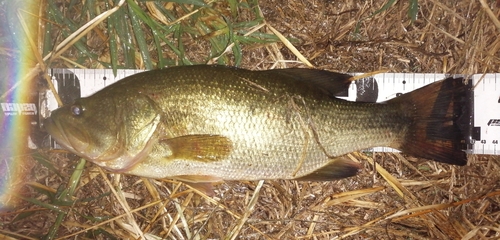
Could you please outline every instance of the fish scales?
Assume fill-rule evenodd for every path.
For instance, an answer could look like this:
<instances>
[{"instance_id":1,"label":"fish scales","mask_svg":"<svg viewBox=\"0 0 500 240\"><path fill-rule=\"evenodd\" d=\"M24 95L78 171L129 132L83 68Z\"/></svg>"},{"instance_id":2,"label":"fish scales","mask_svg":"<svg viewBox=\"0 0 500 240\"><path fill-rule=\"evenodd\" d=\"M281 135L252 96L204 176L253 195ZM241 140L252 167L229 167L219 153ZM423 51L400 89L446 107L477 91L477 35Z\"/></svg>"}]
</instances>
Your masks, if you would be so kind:
<instances>
[{"instance_id":1,"label":"fish scales","mask_svg":"<svg viewBox=\"0 0 500 240\"><path fill-rule=\"evenodd\" d=\"M142 164L162 170L157 177L166 176L202 174L206 172L229 179L244 179L293 178L305 175L330 162L330 156L339 156L357 150L382 144L388 145L405 130L397 110L391 110L394 106L371 104L355 104L321 94L304 86L307 82L300 82L293 88L289 88L290 79L271 79L271 76L257 76L252 72L240 70L235 73L230 69L222 73L215 68L206 68L206 74L196 74L185 72L169 75L170 81L164 81L163 76L148 79L147 86L154 90L177 88L177 93L159 94L157 101L163 112L165 126L178 126L175 131L170 130L169 137L174 137L195 134L208 134L226 136L232 141L233 149L227 159L210 163L187 161L167 162L161 160L154 164ZM135 169L130 173L137 174L150 171ZM301 169L294 174L300 162L304 161ZM318 135L319 141L315 140L313 131ZM326 153L321 150L318 143L326 149Z\"/></svg>"},{"instance_id":2,"label":"fish scales","mask_svg":"<svg viewBox=\"0 0 500 240\"><path fill-rule=\"evenodd\" d=\"M333 97L333 93L346 86L348 75L316 70L301 70L255 71L219 66L186 66L146 72L128 77L98 92L89 98L78 100L72 105L54 111L45 125L49 132L69 150L111 171L153 178L177 178L189 181L282 179L317 179L311 174L316 174L318 179L323 179L325 172L320 170L327 168L331 171L347 170L351 176L356 164L337 160L347 153L376 146L388 146L398 148L421 132L412 129L420 117L413 95L385 103L367 103L351 102ZM75 108L82 108L84 114L74 115ZM106 128L97 127L99 134L89 124L96 126L114 125ZM345 176L341 174L329 176L333 179ZM323 79L323 75L329 75L327 80ZM94 142L99 142L100 146L95 146Z\"/></svg>"}]
</instances>

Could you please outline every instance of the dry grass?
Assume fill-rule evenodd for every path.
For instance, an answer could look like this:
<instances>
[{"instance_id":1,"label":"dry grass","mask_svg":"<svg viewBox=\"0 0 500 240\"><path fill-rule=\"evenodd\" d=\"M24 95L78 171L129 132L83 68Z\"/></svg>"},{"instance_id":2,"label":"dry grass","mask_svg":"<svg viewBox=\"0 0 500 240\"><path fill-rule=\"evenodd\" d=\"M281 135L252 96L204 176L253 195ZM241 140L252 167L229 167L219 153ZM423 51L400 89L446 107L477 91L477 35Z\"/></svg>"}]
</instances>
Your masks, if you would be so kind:
<instances>
[{"instance_id":1,"label":"dry grass","mask_svg":"<svg viewBox=\"0 0 500 240\"><path fill-rule=\"evenodd\" d=\"M186 185L171 180L155 180L107 173L87 162L74 186L70 180L78 161L61 153L44 152L55 170L50 170L33 160L29 169L30 175L22 194L26 199L37 200L50 206L22 200L15 208L0 213L0 237L39 238L53 230L56 238L123 239L145 238L150 239L422 239L500 239L500 156L470 156L467 166L457 167L390 153L379 153L369 156L352 153L352 157L363 164L363 171L355 177L331 182L265 181L255 182L227 182L216 186L215 197L210 197ZM394 72L439 72L469 74L500 71L499 4L485 1L456 1L452 4L436 0L421 0L417 21L412 24L407 12L409 2L402 0L387 10L369 17L373 12L382 7L383 1L268 0L258 3L266 23L245 30L273 34L277 32L290 39L296 50L288 47L281 41L240 45L242 57L240 66L252 69L305 66L299 55L316 67L345 72L366 72L384 69ZM184 58L194 62L214 62L222 57L227 65L238 62L235 52L222 50L218 56L209 55L212 45L206 40L217 31L198 38L183 37ZM106 34L100 25L87 34L87 43L101 61L110 60L110 54ZM59 57L51 59L50 67L70 65L74 62L87 67L104 67L91 59L76 59L77 50L69 45ZM203 11L213 11L230 15L227 4L220 2ZM161 51L175 62L182 62L181 58L169 48L163 45ZM168 3L180 17L189 14L189 9ZM255 17L252 12L242 10L235 19L243 20ZM135 59L138 67L145 67L139 56ZM125 66L124 57L119 55L118 65ZM58 217L63 216L59 227L53 227ZM149 8L148 13L161 22L161 17L151 14L155 11ZM65 187L75 187L74 191L65 191Z\"/></svg>"}]
</instances>

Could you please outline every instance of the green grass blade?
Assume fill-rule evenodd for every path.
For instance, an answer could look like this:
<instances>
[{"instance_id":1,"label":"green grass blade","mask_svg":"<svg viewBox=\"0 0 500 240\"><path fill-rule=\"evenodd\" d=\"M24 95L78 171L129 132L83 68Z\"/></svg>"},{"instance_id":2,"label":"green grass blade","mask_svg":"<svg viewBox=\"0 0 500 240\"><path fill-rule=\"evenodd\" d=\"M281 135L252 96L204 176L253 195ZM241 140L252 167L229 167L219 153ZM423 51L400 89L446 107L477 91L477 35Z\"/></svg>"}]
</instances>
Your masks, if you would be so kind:
<instances>
[{"instance_id":1,"label":"green grass blade","mask_svg":"<svg viewBox=\"0 0 500 240\"><path fill-rule=\"evenodd\" d=\"M113 234L112 234L101 228L96 229L90 230L84 235L89 239L95 239L99 236L101 235L102 239L116 240L120 238L118 238Z\"/></svg>"},{"instance_id":2,"label":"green grass blade","mask_svg":"<svg viewBox=\"0 0 500 240\"><path fill-rule=\"evenodd\" d=\"M181 4L191 4L197 6L203 7L207 7L208 5L206 3L201 0L158 0L156 1L173 2ZM142 1L152 1L150 0L139 0Z\"/></svg>"},{"instance_id":3,"label":"green grass blade","mask_svg":"<svg viewBox=\"0 0 500 240\"><path fill-rule=\"evenodd\" d=\"M265 19L264 18L260 9L258 6L259 6L259 0L248 0L248 5L247 7L253 10L253 13L255 17L255 20L257 20L261 22ZM242 5L245 5L245 3L242 3Z\"/></svg>"},{"instance_id":4,"label":"green grass blade","mask_svg":"<svg viewBox=\"0 0 500 240\"><path fill-rule=\"evenodd\" d=\"M182 25L179 25L179 27L176 32L175 30L174 37L176 40L177 38L177 45L179 52L178 56L182 61L183 65L186 65L185 61L184 63L185 56L185 52L184 45L182 39L183 28Z\"/></svg>"},{"instance_id":5,"label":"green grass blade","mask_svg":"<svg viewBox=\"0 0 500 240\"><path fill-rule=\"evenodd\" d=\"M238 37L237 32L234 31L232 22L228 19L226 19L227 26L229 31L228 30L229 40L229 44L234 43L232 50L235 62L234 64L235 66L239 66L241 64L242 58L242 50L238 40Z\"/></svg>"},{"instance_id":6,"label":"green grass blade","mask_svg":"<svg viewBox=\"0 0 500 240\"><path fill-rule=\"evenodd\" d=\"M374 17L373 16L378 14L387 10L392 6L393 6L396 1L397 0L388 0L387 3L384 4L381 8L377 10L373 13L372 13L370 17Z\"/></svg>"},{"instance_id":7,"label":"green grass blade","mask_svg":"<svg viewBox=\"0 0 500 240\"><path fill-rule=\"evenodd\" d=\"M129 0L128 3L129 7L137 14L134 15L147 25L150 29L155 42L155 46L157 50L158 62L156 68L163 68L168 65L164 57L161 44L164 43L177 55L180 55L180 51L170 40L165 37L171 34L175 34L176 31L178 31L180 25L178 24L173 25L169 26L162 25L155 21L147 14L141 9L141 7L134 2ZM166 16L172 20L175 20L171 12L157 5L159 10ZM170 65L175 62L176 61L171 61Z\"/></svg>"},{"instance_id":8,"label":"green grass blade","mask_svg":"<svg viewBox=\"0 0 500 240\"><path fill-rule=\"evenodd\" d=\"M54 2L50 1L48 4L48 11L49 13L48 18L52 21L57 23L57 27L60 29L62 38L68 37L71 33L75 31L79 28L78 24L74 23L70 18L66 17L64 13L60 11ZM97 55L91 52L87 47L85 43L87 38L83 37L73 45L78 50L76 53L85 55L88 58L97 59ZM55 41L50 42L51 50L52 52ZM56 40L60 41L63 39L58 39Z\"/></svg>"},{"instance_id":9,"label":"green grass blade","mask_svg":"<svg viewBox=\"0 0 500 240\"><path fill-rule=\"evenodd\" d=\"M57 200L58 203L71 203L72 206L72 199L80 180L86 161L82 158L77 165L70 178L68 182L69 184L67 187L67 189L62 191ZM57 232L68 212L60 211L59 212L54 223L47 234L43 239L54 239Z\"/></svg>"},{"instance_id":10,"label":"green grass blade","mask_svg":"<svg viewBox=\"0 0 500 240\"><path fill-rule=\"evenodd\" d=\"M162 6L160 2L155 2L155 5L158 10L166 17L171 21L175 21L177 19L175 15L172 11L167 9Z\"/></svg>"},{"instance_id":11,"label":"green grass blade","mask_svg":"<svg viewBox=\"0 0 500 240\"><path fill-rule=\"evenodd\" d=\"M233 18L237 17L238 12L238 8L239 4L237 0L228 0L228 2L231 12L231 14Z\"/></svg>"},{"instance_id":12,"label":"green grass blade","mask_svg":"<svg viewBox=\"0 0 500 240\"><path fill-rule=\"evenodd\" d=\"M51 227L49 231L43 238L45 240L49 240L54 239L58 229L62 222L62 221L66 215L66 213L59 213L56 218L55 222L52 227Z\"/></svg>"},{"instance_id":13,"label":"green grass blade","mask_svg":"<svg viewBox=\"0 0 500 240\"><path fill-rule=\"evenodd\" d=\"M165 60L163 56L162 51L157 51L158 55L157 57L158 59L158 63L157 61L156 67L160 69L165 68L167 66ZM157 35L153 34L154 41L156 49L161 49L161 45L159 37Z\"/></svg>"},{"instance_id":14,"label":"green grass blade","mask_svg":"<svg viewBox=\"0 0 500 240\"><path fill-rule=\"evenodd\" d=\"M43 40L43 45L42 56L46 56L48 53L54 50L54 45L55 39L52 38L52 34L45 34L45 36ZM53 28L54 30L53 24L49 23L50 24L46 24L45 29L47 33L50 33L54 31ZM50 20L51 11L49 7L47 15L50 17L48 17Z\"/></svg>"},{"instance_id":15,"label":"green grass blade","mask_svg":"<svg viewBox=\"0 0 500 240\"><path fill-rule=\"evenodd\" d=\"M118 63L118 53L117 40L116 27L116 23L118 20L115 15L111 15L108 20L108 24L109 44L109 51L110 55L111 67L113 70L114 77L115 76L117 75ZM106 1L107 8L109 8L109 5Z\"/></svg>"},{"instance_id":16,"label":"green grass blade","mask_svg":"<svg viewBox=\"0 0 500 240\"><path fill-rule=\"evenodd\" d=\"M410 0L409 10L408 11L408 15L411 20L411 23L415 22L417 19L419 5L418 4L418 0Z\"/></svg>"},{"instance_id":17,"label":"green grass blade","mask_svg":"<svg viewBox=\"0 0 500 240\"><path fill-rule=\"evenodd\" d=\"M78 202L89 202L101 199L110 195L111 195L111 192L109 191L104 193L97 195L99 196L93 197L83 198L78 200Z\"/></svg>"},{"instance_id":18,"label":"green grass blade","mask_svg":"<svg viewBox=\"0 0 500 240\"><path fill-rule=\"evenodd\" d=\"M79 182L84 169L85 163L86 165L86 159L85 161L82 157L77 165L71 176L69 181L70 185L68 187L68 196L73 196L75 192Z\"/></svg>"},{"instance_id":19,"label":"green grass blade","mask_svg":"<svg viewBox=\"0 0 500 240\"><path fill-rule=\"evenodd\" d=\"M388 0L382 7L374 12L369 16L361 19L357 22L355 27L354 30L354 35L356 36L359 34L362 21L372 17L380 13L385 11L395 4L396 0Z\"/></svg>"},{"instance_id":20,"label":"green grass blade","mask_svg":"<svg viewBox=\"0 0 500 240\"><path fill-rule=\"evenodd\" d=\"M37 152L33 154L32 153L32 157L39 163L47 168L52 172L53 172L58 175L58 176L62 178L63 177L61 173L56 169L52 163L48 161L48 159L44 156Z\"/></svg>"},{"instance_id":21,"label":"green grass blade","mask_svg":"<svg viewBox=\"0 0 500 240\"><path fill-rule=\"evenodd\" d=\"M130 5L132 4L128 4L128 9L130 17L130 19L134 33L135 38L141 54L143 61L145 65L146 69L153 69L153 65L146 40L145 36L146 34L142 31L141 24L140 20L138 15L142 15L142 18L145 18L147 16L143 11L138 8L135 8ZM127 1L130 2L132 1Z\"/></svg>"},{"instance_id":22,"label":"green grass blade","mask_svg":"<svg viewBox=\"0 0 500 240\"><path fill-rule=\"evenodd\" d=\"M46 203L34 198L28 198L20 196L17 196L20 198L35 205L39 206L43 208L58 212L58 213L63 214L67 213L66 212L58 206L52 204Z\"/></svg>"},{"instance_id":23,"label":"green grass blade","mask_svg":"<svg viewBox=\"0 0 500 240\"><path fill-rule=\"evenodd\" d=\"M47 187L43 186L43 187L39 185L35 184L30 184L30 187L34 189L33 190L41 194L47 196L52 202L55 198L55 194L56 195L53 191L48 190Z\"/></svg>"},{"instance_id":24,"label":"green grass blade","mask_svg":"<svg viewBox=\"0 0 500 240\"><path fill-rule=\"evenodd\" d=\"M234 47L233 45L232 50L235 60L235 66L240 66L243 58L243 55L241 45L240 46L239 41L236 40L234 43Z\"/></svg>"},{"instance_id":25,"label":"green grass blade","mask_svg":"<svg viewBox=\"0 0 500 240\"><path fill-rule=\"evenodd\" d=\"M95 7L97 3L96 4L95 0L88 0L84 3L82 11L88 14L88 19L92 19L96 17L98 14L97 12L96 14L96 9Z\"/></svg>"},{"instance_id":26,"label":"green grass blade","mask_svg":"<svg viewBox=\"0 0 500 240\"><path fill-rule=\"evenodd\" d=\"M124 8L120 8L119 10L115 12L112 16L115 20L114 24L116 27L116 34L118 37L121 48L123 55L124 68L129 68L127 69L135 68L135 54L134 47L132 42L133 34L131 34L129 26L129 21L130 16L127 16L127 13Z\"/></svg>"},{"instance_id":27,"label":"green grass blade","mask_svg":"<svg viewBox=\"0 0 500 240\"><path fill-rule=\"evenodd\" d=\"M176 47L174 43L173 43L169 40L165 38L166 37L162 35L158 33L158 35L154 30L153 33L154 34L160 38L163 42L164 43L177 55L180 56L181 54L180 50ZM178 24L175 29L176 29L180 26Z\"/></svg>"},{"instance_id":28,"label":"green grass blade","mask_svg":"<svg viewBox=\"0 0 500 240\"><path fill-rule=\"evenodd\" d=\"M29 217L34 215L37 212L35 211L25 211L27 212L22 212L18 214L12 219L11 223L13 223L17 221L20 221L26 218L30 218Z\"/></svg>"}]
</instances>

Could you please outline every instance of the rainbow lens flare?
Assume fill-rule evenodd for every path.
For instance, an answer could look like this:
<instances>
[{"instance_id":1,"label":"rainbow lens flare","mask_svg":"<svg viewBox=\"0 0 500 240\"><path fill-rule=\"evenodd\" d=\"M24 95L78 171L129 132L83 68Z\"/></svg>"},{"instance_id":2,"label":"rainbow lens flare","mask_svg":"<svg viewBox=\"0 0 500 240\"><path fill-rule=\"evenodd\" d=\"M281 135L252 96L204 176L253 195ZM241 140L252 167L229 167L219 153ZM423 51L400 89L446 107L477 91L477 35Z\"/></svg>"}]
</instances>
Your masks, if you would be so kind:
<instances>
[{"instance_id":1,"label":"rainbow lens flare","mask_svg":"<svg viewBox=\"0 0 500 240\"><path fill-rule=\"evenodd\" d=\"M12 0L0 2L0 11L5 11L0 13L0 39L0 166L0 209L14 206L17 200L16 196L24 185L26 178L26 172L31 170L25 159L31 159L29 152L29 138L34 119L38 118L37 100L32 97L37 95L36 89L32 87L35 80L27 77L29 72L35 67L36 63L28 37L36 41L39 18L39 0Z\"/></svg>"}]
</instances>

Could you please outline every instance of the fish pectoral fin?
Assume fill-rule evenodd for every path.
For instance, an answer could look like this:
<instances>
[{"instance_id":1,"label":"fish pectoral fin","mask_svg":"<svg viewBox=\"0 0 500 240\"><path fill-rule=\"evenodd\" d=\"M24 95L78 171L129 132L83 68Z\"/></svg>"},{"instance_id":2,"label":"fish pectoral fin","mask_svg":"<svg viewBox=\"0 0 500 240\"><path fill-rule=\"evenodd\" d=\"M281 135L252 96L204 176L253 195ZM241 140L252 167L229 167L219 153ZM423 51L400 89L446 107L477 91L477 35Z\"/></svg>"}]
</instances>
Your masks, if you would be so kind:
<instances>
[{"instance_id":1,"label":"fish pectoral fin","mask_svg":"<svg viewBox=\"0 0 500 240\"><path fill-rule=\"evenodd\" d=\"M168 145L172 152L172 155L167 158L172 159L180 159L204 162L213 162L225 159L230 153L232 149L232 143L230 139L226 137L218 135L187 135L174 138L160 140L162 143Z\"/></svg>"},{"instance_id":2,"label":"fish pectoral fin","mask_svg":"<svg viewBox=\"0 0 500 240\"><path fill-rule=\"evenodd\" d=\"M294 79L312 84L318 87L321 91L325 91L326 94L332 97L335 97L335 95L344 91L347 91L352 81L351 80L352 76L351 75L323 70L316 69L298 68L291 68L287 69L277 69L267 70L267 71L289 77L292 79Z\"/></svg>"},{"instance_id":3,"label":"fish pectoral fin","mask_svg":"<svg viewBox=\"0 0 500 240\"><path fill-rule=\"evenodd\" d=\"M360 168L359 164L351 160L345 155L333 158L332 158L330 162L326 165L306 175L294 179L296 180L305 181L327 181L336 180L353 176L357 174Z\"/></svg>"},{"instance_id":4,"label":"fish pectoral fin","mask_svg":"<svg viewBox=\"0 0 500 240\"><path fill-rule=\"evenodd\" d=\"M209 196L214 196L215 194L214 189L213 187L214 183L222 182L223 180L219 178L213 176L205 175L182 175L180 176L176 176L175 179L184 183L185 184L202 192Z\"/></svg>"}]
</instances>

